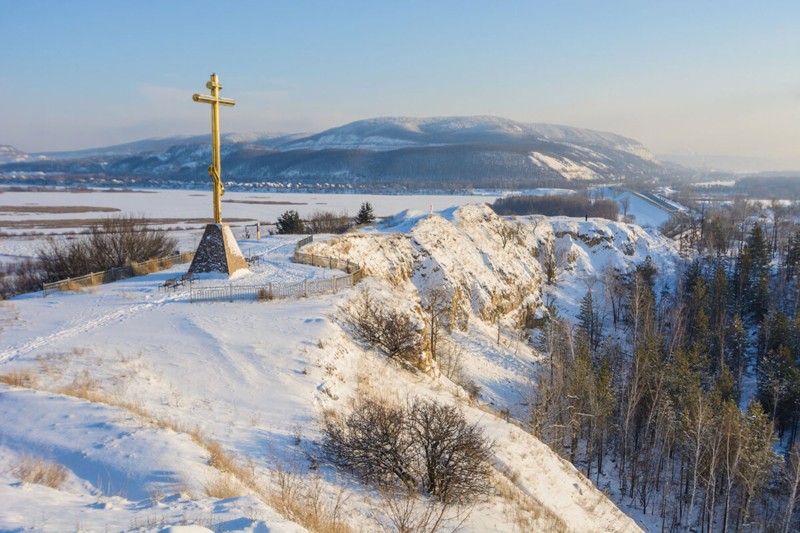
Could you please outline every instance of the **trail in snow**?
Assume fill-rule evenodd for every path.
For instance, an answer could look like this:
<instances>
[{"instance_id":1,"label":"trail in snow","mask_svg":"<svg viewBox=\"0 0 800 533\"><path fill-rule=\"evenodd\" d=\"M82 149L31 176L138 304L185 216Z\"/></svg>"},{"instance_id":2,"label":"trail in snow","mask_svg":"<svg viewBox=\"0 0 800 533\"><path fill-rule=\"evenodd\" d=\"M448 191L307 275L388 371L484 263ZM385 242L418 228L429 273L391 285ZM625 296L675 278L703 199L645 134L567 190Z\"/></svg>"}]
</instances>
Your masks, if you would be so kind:
<instances>
[{"instance_id":1,"label":"trail in snow","mask_svg":"<svg viewBox=\"0 0 800 533\"><path fill-rule=\"evenodd\" d=\"M116 321L122 321L142 312L181 298L180 292L151 302L131 305L125 305L113 311L87 320L83 315L79 316L68 322L66 326L50 334L37 337L12 347L7 348L0 353L0 362L4 362L51 344L57 340L66 339L95 329L106 324Z\"/></svg>"}]
</instances>

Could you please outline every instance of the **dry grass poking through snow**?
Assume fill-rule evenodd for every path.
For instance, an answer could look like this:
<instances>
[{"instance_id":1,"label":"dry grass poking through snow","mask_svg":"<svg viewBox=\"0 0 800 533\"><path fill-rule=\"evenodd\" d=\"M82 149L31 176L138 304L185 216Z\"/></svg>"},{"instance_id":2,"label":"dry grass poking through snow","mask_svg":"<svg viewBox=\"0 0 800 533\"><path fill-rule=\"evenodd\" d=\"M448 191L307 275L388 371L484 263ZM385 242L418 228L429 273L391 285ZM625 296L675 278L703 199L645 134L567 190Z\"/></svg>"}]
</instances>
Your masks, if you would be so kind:
<instances>
[{"instance_id":1,"label":"dry grass poking through snow","mask_svg":"<svg viewBox=\"0 0 800 533\"><path fill-rule=\"evenodd\" d=\"M19 457L19 463L12 470L15 476L22 481L28 483L43 485L51 488L58 489L63 485L67 477L68 471L63 465L25 454Z\"/></svg>"},{"instance_id":2,"label":"dry grass poking through snow","mask_svg":"<svg viewBox=\"0 0 800 533\"><path fill-rule=\"evenodd\" d=\"M506 472L496 474L493 481L498 494L507 504L506 514L513 522L520 531L546 531L556 533L565 533L570 531L563 519L544 506L533 497L522 490L516 484L515 475Z\"/></svg>"},{"instance_id":3,"label":"dry grass poking through snow","mask_svg":"<svg viewBox=\"0 0 800 533\"><path fill-rule=\"evenodd\" d=\"M247 493L247 492L237 480L231 476L227 475L221 475L204 485L204 491L207 496L217 499L227 499L237 497Z\"/></svg>"},{"instance_id":4,"label":"dry grass poking through snow","mask_svg":"<svg viewBox=\"0 0 800 533\"><path fill-rule=\"evenodd\" d=\"M16 387L33 388L36 383L36 376L29 370L22 371L18 370L13 370L4 374L0 374L0 383Z\"/></svg>"},{"instance_id":5,"label":"dry grass poking through snow","mask_svg":"<svg viewBox=\"0 0 800 533\"><path fill-rule=\"evenodd\" d=\"M323 533L350 533L354 530L345 523L343 515L345 499L343 489L339 489L333 502L326 500L322 480L317 476L302 475L282 466L278 466L272 470L272 477L276 488L267 494L267 502L283 516L299 524L312 531Z\"/></svg>"},{"instance_id":6,"label":"dry grass poking through snow","mask_svg":"<svg viewBox=\"0 0 800 533\"><path fill-rule=\"evenodd\" d=\"M223 449L220 444L206 439L197 428L189 428L173 420L156 416L150 413L140 404L123 400L100 390L100 384L85 371L74 378L71 383L60 388L36 387L35 376L28 371L14 371L0 376L0 382L16 386L62 394L94 403L99 403L123 409L152 425L187 435L209 454L209 463L219 474L216 478L206 483L203 489L207 496L219 499L226 499L252 493L284 517L318 533L350 533L354 531L346 522L343 516L344 495L340 490L333 504L329 503L321 480L315 476L306 476L290 472L284 469L272 470L274 489L269 489L257 478L254 465L249 461L243 461ZM63 466L39 460L24 462L26 475L40 479L43 472L48 480L56 481L61 471L63 476L58 486L65 480L67 471ZM19 478L32 483L39 482L22 478L21 473Z\"/></svg>"}]
</instances>

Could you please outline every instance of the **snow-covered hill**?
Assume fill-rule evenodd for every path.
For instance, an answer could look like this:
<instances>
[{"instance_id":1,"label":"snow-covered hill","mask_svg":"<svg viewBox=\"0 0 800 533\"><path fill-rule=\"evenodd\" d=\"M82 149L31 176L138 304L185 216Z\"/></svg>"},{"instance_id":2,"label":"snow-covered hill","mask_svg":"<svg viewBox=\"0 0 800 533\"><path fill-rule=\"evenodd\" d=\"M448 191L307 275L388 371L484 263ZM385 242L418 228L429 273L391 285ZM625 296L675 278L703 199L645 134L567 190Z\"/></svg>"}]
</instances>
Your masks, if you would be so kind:
<instances>
[{"instance_id":1,"label":"snow-covered hill","mask_svg":"<svg viewBox=\"0 0 800 533\"><path fill-rule=\"evenodd\" d=\"M184 293L160 293L159 286L186 266L81 292L22 298L0 304L0 377L22 387L0 386L0 529L156 531L168 524L193 523L220 529L252 531L304 531L281 503L281 487L291 480L298 500L334 510L355 530L377 530L388 524L380 495L326 464L319 452L321 416L348 410L351 399L367 396L402 402L418 396L457 406L494 441L493 492L476 504L462 526L464 531L635 531L639 528L576 470L522 428L494 414L497 409L524 420L529 371L539 356L518 338L516 319L525 306L537 311L545 298L555 297L566 312L572 310L587 278L601 275L605 268L629 269L649 255L660 265L668 265L675 252L667 242L634 226L600 220L500 218L485 206L467 206L430 214L405 212L374 229L313 243L306 251L351 259L363 265L371 276L354 289L318 298L247 303L189 303ZM364 288L422 316L421 301L436 286L458 295L460 325L452 337L461 354L464 378L479 385L478 402L469 400L461 380L450 381L434 367L429 373L411 372L352 341L341 321L343 310ZM235 284L330 276L332 271L290 264L295 238L275 236L242 244L253 254L265 254L256 273L233 280ZM18 482L14 469L22 452L66 466L65 483L57 489ZM556 261L557 284L547 285L544 274L548 256Z\"/></svg>"},{"instance_id":2,"label":"snow-covered hill","mask_svg":"<svg viewBox=\"0 0 800 533\"><path fill-rule=\"evenodd\" d=\"M404 117L384 117L358 121L283 144L280 149L352 149L383 150L409 146L427 146L453 144L499 144L518 143L535 140L596 146L626 152L649 161L654 161L655 157L637 141L616 134L560 125L518 122L502 117L486 116L420 118Z\"/></svg>"},{"instance_id":3,"label":"snow-covered hill","mask_svg":"<svg viewBox=\"0 0 800 533\"><path fill-rule=\"evenodd\" d=\"M477 188L523 189L540 186L561 186L573 181L623 181L627 179L651 179L669 173L639 142L615 134L548 124L528 124L491 116L416 118L380 118L358 121L315 134L229 134L223 137L222 165L226 182L276 188L340 188L458 190ZM49 153L34 161L15 159L0 163L0 176L37 185L47 184L51 174L68 175L70 180L94 184L119 185L118 181L125 179L153 187L169 187L206 182L208 137L195 136L147 140L102 148L60 153Z\"/></svg>"},{"instance_id":4,"label":"snow-covered hill","mask_svg":"<svg viewBox=\"0 0 800 533\"><path fill-rule=\"evenodd\" d=\"M0 145L0 164L9 163L14 163L30 161L44 158L29 154L9 145Z\"/></svg>"}]
</instances>

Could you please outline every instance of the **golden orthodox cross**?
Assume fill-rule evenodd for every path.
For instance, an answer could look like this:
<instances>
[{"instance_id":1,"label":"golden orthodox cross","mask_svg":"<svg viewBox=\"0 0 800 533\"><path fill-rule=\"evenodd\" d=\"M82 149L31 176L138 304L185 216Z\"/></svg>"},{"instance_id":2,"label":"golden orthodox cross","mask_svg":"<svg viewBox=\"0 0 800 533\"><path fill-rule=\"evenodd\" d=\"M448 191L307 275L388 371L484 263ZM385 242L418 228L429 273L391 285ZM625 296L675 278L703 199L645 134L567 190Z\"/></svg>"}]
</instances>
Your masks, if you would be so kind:
<instances>
[{"instance_id":1,"label":"golden orthodox cross","mask_svg":"<svg viewBox=\"0 0 800 533\"><path fill-rule=\"evenodd\" d=\"M196 102L208 103L211 104L212 115L212 164L207 168L213 184L214 220L215 224L221 224L222 220L221 213L221 197L224 193L224 187L221 180L220 132L219 125L219 105L234 106L235 104L234 100L219 97L219 92L222 87L216 74L212 74L209 82L207 82L206 87L211 90L211 95L194 94L192 99Z\"/></svg>"}]
</instances>

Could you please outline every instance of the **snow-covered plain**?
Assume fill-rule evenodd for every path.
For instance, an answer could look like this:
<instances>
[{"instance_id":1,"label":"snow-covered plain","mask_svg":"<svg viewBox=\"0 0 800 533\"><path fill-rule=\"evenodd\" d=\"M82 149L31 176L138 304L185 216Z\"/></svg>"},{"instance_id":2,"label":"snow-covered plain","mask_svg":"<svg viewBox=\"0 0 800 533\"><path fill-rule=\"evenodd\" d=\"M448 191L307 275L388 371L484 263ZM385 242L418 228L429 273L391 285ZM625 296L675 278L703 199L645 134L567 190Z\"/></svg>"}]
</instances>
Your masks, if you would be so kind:
<instances>
[{"instance_id":1,"label":"snow-covered plain","mask_svg":"<svg viewBox=\"0 0 800 533\"><path fill-rule=\"evenodd\" d=\"M91 189L85 192L73 192L62 190L28 192L0 191L0 206L25 207L27 212L0 209L0 263L8 263L34 257L45 235L55 233L78 232L86 228L86 224L117 214L125 214L172 220L163 226L178 230L172 233L179 241L181 249L194 250L199 242L199 235L196 230L205 224L196 220L208 217L212 210L212 192L184 190L139 190L123 192L105 189ZM377 217L389 216L405 209L430 211L443 209L456 205L493 202L498 196L490 193L480 196L320 194L227 192L223 197L223 220L237 220L230 225L238 238L245 238L245 224L259 222L272 225L281 214L290 209L295 210L304 218L318 211L346 212L354 217L363 202L370 202ZM87 207L86 212L72 213L35 212L35 207ZM93 207L119 209L117 213L91 210ZM46 222L61 221L58 228L47 227ZM12 222L26 222L25 227L13 226ZM186 228L191 231L182 231L178 228ZM252 227L249 234L255 235Z\"/></svg>"},{"instance_id":2,"label":"snow-covered plain","mask_svg":"<svg viewBox=\"0 0 800 533\"><path fill-rule=\"evenodd\" d=\"M193 524L220 530L267 531L304 531L302 527L281 515L269 499L245 487L236 498L217 499L208 496L208 487L226 475L210 461L208 443L216 443L248 467L260 488L275 489L275 467L289 468L318 488L328 504L344 493L343 515L355 530L374 531L387 528L379 495L319 460L320 418L326 410L346 411L351 400L364 394L401 402L417 396L455 404L494 441L496 486L510 486L513 498L496 491L476 504L462 526L464 531L635 531L639 528L574 468L527 432L494 414L503 409L524 420L530 369L539 356L520 340L513 320L527 303L537 309L551 296L567 314L574 314L580 297L601 278L606 268L631 269L648 255L665 271L677 257L667 240L634 226L595 219L499 218L486 207L447 208L430 215L425 204L356 234L319 240L308 248L316 253L350 259L364 265L370 276L357 288L309 299L243 303L189 303L186 292L162 292L163 280L185 272L185 266L76 293L26 296L0 303L0 376L16 371L33 377L21 387L0 386L0 530L158 531L168 525ZM409 372L351 340L341 324L341 307L366 287L400 306L412 306L434 285L461 290L469 324L453 338L463 352L464 374L482 388L478 403L470 402L462 387L436 373ZM257 284L333 276L332 271L290 263L296 237L273 236L239 243L246 254L263 256L253 273L233 279L233 284ZM60 490L20 482L13 471L23 452L62 464L70 471ZM541 260L546 253L555 253L559 281L551 287L543 283ZM490 310L502 309L500 345ZM373 202L379 215L391 213Z\"/></svg>"}]
</instances>

